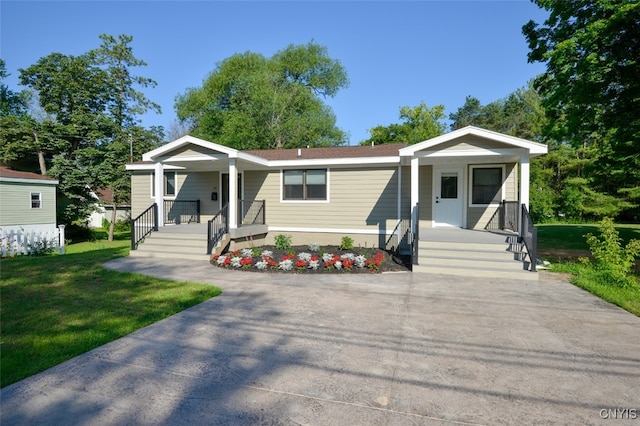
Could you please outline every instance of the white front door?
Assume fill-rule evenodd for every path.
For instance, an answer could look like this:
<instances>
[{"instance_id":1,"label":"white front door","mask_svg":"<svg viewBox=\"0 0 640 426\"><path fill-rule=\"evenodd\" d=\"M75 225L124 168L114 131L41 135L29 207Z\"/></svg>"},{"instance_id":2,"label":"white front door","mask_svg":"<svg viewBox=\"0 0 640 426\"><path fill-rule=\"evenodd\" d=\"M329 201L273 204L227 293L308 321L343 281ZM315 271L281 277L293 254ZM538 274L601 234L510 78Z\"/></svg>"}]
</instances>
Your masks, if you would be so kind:
<instances>
[{"instance_id":1,"label":"white front door","mask_svg":"<svg viewBox=\"0 0 640 426\"><path fill-rule=\"evenodd\" d=\"M463 199L463 169L459 168L447 168L445 169L436 169L434 179L434 201L433 205L434 215L434 227L463 227L463 210L464 206Z\"/></svg>"}]
</instances>

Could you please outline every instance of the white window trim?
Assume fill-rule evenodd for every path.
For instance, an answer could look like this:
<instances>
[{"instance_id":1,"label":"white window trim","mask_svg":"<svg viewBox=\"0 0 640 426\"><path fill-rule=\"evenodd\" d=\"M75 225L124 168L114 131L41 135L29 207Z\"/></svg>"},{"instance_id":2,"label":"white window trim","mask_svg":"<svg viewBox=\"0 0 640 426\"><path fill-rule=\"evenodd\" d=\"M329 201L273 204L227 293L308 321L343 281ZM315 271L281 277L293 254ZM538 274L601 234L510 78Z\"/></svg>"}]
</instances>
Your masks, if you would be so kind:
<instances>
[{"instance_id":1,"label":"white window trim","mask_svg":"<svg viewBox=\"0 0 640 426\"><path fill-rule=\"evenodd\" d=\"M164 170L163 174L164 173L174 173L174 178L175 188L176 194L172 195L166 195L166 186L164 180L164 175L163 178L163 191L165 192L163 195L163 199L170 200L175 200L177 196L178 190L178 176L177 171L173 170ZM152 171L150 174L150 198L155 201L155 196L154 192L155 188L155 172Z\"/></svg>"},{"instance_id":2,"label":"white window trim","mask_svg":"<svg viewBox=\"0 0 640 426\"><path fill-rule=\"evenodd\" d=\"M42 209L43 201L42 196L42 192L30 192L29 201L29 205L30 209ZM37 207L33 207L33 194L37 194L38 196L39 206Z\"/></svg>"},{"instance_id":3,"label":"white window trim","mask_svg":"<svg viewBox=\"0 0 640 426\"><path fill-rule=\"evenodd\" d=\"M306 167L301 168L297 167L295 168L280 169L280 203L287 204L326 204L330 202L330 168ZM288 200L284 199L284 170L306 170L309 169L326 169L326 200Z\"/></svg>"},{"instance_id":4,"label":"white window trim","mask_svg":"<svg viewBox=\"0 0 640 426\"><path fill-rule=\"evenodd\" d=\"M501 195L500 200L505 200L506 189L505 185L507 180L506 171L506 164L482 164L480 165L469 165L469 172L468 183L469 187L468 196L468 207L499 207L500 203L480 204L473 204L473 169L494 168L502 168L502 176Z\"/></svg>"}]
</instances>

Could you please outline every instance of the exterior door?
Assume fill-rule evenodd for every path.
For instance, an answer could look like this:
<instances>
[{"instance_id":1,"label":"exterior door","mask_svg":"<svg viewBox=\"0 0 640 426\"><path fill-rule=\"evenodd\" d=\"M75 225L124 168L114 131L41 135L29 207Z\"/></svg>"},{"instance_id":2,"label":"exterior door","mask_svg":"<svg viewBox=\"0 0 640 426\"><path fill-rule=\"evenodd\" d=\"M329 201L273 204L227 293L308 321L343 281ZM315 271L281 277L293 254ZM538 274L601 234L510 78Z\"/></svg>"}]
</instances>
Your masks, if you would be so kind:
<instances>
[{"instance_id":1,"label":"exterior door","mask_svg":"<svg viewBox=\"0 0 640 426\"><path fill-rule=\"evenodd\" d=\"M463 210L464 206L463 199L463 169L451 168L453 169L437 169L435 172L434 205L433 203L434 215L434 227L463 227Z\"/></svg>"}]
</instances>

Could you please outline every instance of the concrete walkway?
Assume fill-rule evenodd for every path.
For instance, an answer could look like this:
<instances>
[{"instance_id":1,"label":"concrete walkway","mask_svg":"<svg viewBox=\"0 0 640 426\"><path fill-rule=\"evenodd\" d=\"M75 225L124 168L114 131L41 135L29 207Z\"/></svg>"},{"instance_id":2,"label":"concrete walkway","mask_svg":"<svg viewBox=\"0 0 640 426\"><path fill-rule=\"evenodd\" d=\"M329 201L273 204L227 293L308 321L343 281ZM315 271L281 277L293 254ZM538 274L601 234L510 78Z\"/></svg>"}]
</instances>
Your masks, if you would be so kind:
<instances>
[{"instance_id":1,"label":"concrete walkway","mask_svg":"<svg viewBox=\"0 0 640 426\"><path fill-rule=\"evenodd\" d=\"M253 425L570 424L636 424L640 423L640 319L549 274L536 281L518 282L405 273L374 275L287 275L224 271L203 263L157 259L123 258L108 263L109 268L169 278L218 284L225 290L222 295L2 390L1 425ZM611 421L614 415L625 420Z\"/></svg>"}]
</instances>

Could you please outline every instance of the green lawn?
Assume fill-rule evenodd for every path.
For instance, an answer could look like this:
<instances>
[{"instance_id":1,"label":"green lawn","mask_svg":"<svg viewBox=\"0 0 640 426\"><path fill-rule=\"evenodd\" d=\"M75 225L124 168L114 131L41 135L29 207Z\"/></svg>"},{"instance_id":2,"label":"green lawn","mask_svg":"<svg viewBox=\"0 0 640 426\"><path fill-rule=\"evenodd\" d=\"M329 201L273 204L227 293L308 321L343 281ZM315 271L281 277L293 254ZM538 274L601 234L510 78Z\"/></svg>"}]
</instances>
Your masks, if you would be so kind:
<instances>
[{"instance_id":1,"label":"green lawn","mask_svg":"<svg viewBox=\"0 0 640 426\"><path fill-rule=\"evenodd\" d=\"M129 240L100 241L68 245L67 254L35 257L24 256L0 260L1 294L0 388L8 385L88 351L220 294L220 288L202 284L170 281L103 269L101 265L109 260L128 255Z\"/></svg>"},{"instance_id":2,"label":"green lawn","mask_svg":"<svg viewBox=\"0 0 640 426\"><path fill-rule=\"evenodd\" d=\"M600 234L597 224L590 225L552 224L538 225L538 244L539 252L544 259L552 260L552 271L572 274L572 283L640 317L640 285L634 285L623 287L609 284L602 272L592 265L586 265L576 261L576 259L589 254L589 247L586 242L586 234L591 233L596 236ZM640 239L640 225L633 225L624 224L615 226L624 245L631 239ZM640 261L636 267L635 274L636 278L640 278Z\"/></svg>"}]
</instances>

